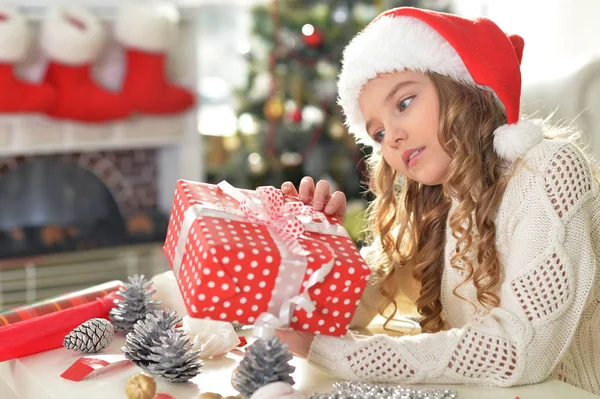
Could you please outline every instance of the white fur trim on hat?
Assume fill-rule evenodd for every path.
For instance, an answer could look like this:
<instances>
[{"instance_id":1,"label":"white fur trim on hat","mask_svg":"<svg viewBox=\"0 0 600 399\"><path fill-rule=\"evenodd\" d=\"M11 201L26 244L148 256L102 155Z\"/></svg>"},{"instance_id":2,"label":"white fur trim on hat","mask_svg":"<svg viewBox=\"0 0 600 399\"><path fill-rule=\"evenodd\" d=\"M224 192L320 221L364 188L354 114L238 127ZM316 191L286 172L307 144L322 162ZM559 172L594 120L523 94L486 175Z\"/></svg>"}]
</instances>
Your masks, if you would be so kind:
<instances>
[{"instance_id":1,"label":"white fur trim on hat","mask_svg":"<svg viewBox=\"0 0 600 399\"><path fill-rule=\"evenodd\" d=\"M115 35L118 40L126 46L145 51L152 52L163 52L169 48L176 38L179 20L179 14L177 8L172 4L158 0L127 0L120 8L115 23Z\"/></svg>"},{"instance_id":2,"label":"white fur trim on hat","mask_svg":"<svg viewBox=\"0 0 600 399\"><path fill-rule=\"evenodd\" d=\"M10 63L23 60L25 58L30 45L31 35L27 19L14 8L6 5L0 5L0 62L6 62Z\"/></svg>"},{"instance_id":3,"label":"white fur trim on hat","mask_svg":"<svg viewBox=\"0 0 600 399\"><path fill-rule=\"evenodd\" d=\"M509 161L513 161L526 155L527 152L543 140L544 134L542 125L530 120L524 120L514 124L506 124L497 128L494 133L494 151L502 158Z\"/></svg>"},{"instance_id":4,"label":"white fur trim on hat","mask_svg":"<svg viewBox=\"0 0 600 399\"><path fill-rule=\"evenodd\" d=\"M51 9L43 21L41 31L41 46L46 55L52 60L71 65L79 65L89 63L95 60L102 48L105 38L103 27L99 19L88 10L80 6L72 5L68 6L59 6Z\"/></svg>"},{"instance_id":5,"label":"white fur trim on hat","mask_svg":"<svg viewBox=\"0 0 600 399\"><path fill-rule=\"evenodd\" d=\"M433 71L471 84L475 83L458 53L439 33L426 23L416 18L405 16L383 16L367 27L351 41L344 51L343 58L343 67L338 79L338 102L343 108L346 118L346 125L358 142L379 149L378 145L367 133L364 120L358 105L358 98L363 87L380 73L408 70L421 71Z\"/></svg>"}]
</instances>

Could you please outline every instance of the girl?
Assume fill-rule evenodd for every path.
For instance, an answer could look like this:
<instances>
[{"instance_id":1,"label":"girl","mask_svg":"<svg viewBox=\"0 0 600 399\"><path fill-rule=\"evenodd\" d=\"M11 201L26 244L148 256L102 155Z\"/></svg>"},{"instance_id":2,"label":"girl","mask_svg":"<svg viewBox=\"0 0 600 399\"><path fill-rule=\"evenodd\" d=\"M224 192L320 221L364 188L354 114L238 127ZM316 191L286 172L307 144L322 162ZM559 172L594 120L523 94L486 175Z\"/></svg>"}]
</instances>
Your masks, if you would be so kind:
<instances>
[{"instance_id":1,"label":"girl","mask_svg":"<svg viewBox=\"0 0 600 399\"><path fill-rule=\"evenodd\" d=\"M418 309L422 334L392 338L388 336L334 338L287 331L278 333L296 354L344 379L372 382L462 384L508 386L537 383L551 376L600 395L600 284L597 270L600 257L600 195L593 169L582 152L569 139L546 138L556 134L539 122L519 120L521 82L520 65L524 43L520 37L503 33L497 25L486 19L469 20L447 14L409 8L398 8L382 13L347 46L339 79L339 98L349 129L359 142L375 147L369 160L370 188L375 197L369 208L371 243L365 256L376 272L350 327L362 327L396 299L409 298ZM304 179L297 191L289 181L282 186L284 192L312 202L316 210L343 215L346 201L342 192L330 195L328 183Z\"/></svg>"}]
</instances>

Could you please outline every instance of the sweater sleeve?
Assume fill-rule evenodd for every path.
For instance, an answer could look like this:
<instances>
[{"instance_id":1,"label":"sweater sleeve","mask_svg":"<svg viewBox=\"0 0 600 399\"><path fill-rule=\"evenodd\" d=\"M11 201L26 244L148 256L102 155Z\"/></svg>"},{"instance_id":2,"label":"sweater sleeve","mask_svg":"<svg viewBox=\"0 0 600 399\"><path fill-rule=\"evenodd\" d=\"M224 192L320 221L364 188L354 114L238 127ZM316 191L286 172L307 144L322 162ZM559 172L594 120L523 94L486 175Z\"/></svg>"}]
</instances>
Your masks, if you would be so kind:
<instances>
[{"instance_id":1,"label":"sweater sleeve","mask_svg":"<svg viewBox=\"0 0 600 399\"><path fill-rule=\"evenodd\" d=\"M343 379L371 382L403 383L466 384L509 386L540 382L548 376L568 347L577 327L595 280L599 256L594 252L600 243L600 202L596 185L582 155L573 147L567 145L560 148L544 166L544 173L530 176L523 188L525 201L511 220L509 252L504 265L505 276L500 290L501 305L476 322L468 323L461 327L436 333L395 338L381 335L359 340L350 334L342 338L318 336L314 339L308 358L309 362Z\"/></svg>"}]
</instances>

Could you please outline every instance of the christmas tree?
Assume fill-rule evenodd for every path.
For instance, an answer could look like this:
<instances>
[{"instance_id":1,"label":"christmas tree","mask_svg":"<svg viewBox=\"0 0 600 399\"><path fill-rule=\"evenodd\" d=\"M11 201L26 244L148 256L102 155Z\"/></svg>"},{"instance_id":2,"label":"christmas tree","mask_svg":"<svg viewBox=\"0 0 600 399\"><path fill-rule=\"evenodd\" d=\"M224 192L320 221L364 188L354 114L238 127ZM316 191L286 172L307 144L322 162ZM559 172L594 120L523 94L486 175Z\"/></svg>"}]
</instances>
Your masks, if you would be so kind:
<instances>
[{"instance_id":1,"label":"christmas tree","mask_svg":"<svg viewBox=\"0 0 600 399\"><path fill-rule=\"evenodd\" d=\"M346 195L351 209L358 210L344 223L357 242L363 225L355 220L366 205L362 197L365 166L362 160L369 149L359 148L344 126L341 111L337 104L337 81L343 49L353 37L384 9L400 6L416 6L448 11L449 0L318 0L271 0L252 9L253 26L248 51L244 53L249 67L246 85L237 92L237 134L223 145L229 152L223 163L212 164L209 155L208 176L210 182L226 180L236 186L251 189L261 185L279 186L288 180L298 185L302 177L310 176L316 181L324 179L329 181L333 190L342 190Z\"/></svg>"}]
</instances>

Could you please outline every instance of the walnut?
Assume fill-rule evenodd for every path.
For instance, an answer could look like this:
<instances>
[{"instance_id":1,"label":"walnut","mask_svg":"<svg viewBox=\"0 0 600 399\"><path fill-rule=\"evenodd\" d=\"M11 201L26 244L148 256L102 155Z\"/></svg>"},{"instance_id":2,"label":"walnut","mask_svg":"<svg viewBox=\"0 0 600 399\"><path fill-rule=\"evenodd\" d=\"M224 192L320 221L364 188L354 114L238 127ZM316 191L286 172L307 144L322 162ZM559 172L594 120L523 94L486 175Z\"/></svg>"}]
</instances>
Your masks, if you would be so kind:
<instances>
[{"instance_id":1,"label":"walnut","mask_svg":"<svg viewBox=\"0 0 600 399\"><path fill-rule=\"evenodd\" d=\"M153 377L147 374L143 373L139 373L129 378L126 384L125 391L128 399L151 399L155 396L156 392L156 383Z\"/></svg>"},{"instance_id":2,"label":"walnut","mask_svg":"<svg viewBox=\"0 0 600 399\"><path fill-rule=\"evenodd\" d=\"M198 399L220 399L224 398L220 394L211 392L207 392L200 394L198 397Z\"/></svg>"}]
</instances>

